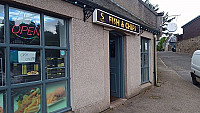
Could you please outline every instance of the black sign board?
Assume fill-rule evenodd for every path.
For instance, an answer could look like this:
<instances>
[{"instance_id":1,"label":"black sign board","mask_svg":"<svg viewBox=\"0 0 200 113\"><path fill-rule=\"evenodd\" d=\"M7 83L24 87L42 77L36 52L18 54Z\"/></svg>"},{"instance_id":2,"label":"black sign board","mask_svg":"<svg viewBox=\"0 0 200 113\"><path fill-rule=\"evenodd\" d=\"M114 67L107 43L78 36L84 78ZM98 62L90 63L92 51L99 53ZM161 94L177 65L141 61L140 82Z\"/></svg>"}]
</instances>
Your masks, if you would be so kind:
<instances>
[{"instance_id":1,"label":"black sign board","mask_svg":"<svg viewBox=\"0 0 200 113\"><path fill-rule=\"evenodd\" d=\"M103 25L112 27L120 29L133 33L139 34L139 32L140 26L137 24L133 23L129 21L113 15L101 10L97 9L96 8L93 14L93 22L96 23L101 24Z\"/></svg>"}]
</instances>

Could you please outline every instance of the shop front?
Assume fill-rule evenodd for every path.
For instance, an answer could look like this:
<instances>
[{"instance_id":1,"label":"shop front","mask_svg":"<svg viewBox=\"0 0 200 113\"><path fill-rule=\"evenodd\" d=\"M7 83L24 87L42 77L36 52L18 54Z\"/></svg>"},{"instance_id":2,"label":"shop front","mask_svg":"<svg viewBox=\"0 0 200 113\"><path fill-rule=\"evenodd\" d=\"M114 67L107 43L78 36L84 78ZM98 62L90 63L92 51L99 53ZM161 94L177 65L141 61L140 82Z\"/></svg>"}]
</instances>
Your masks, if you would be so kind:
<instances>
[{"instance_id":1,"label":"shop front","mask_svg":"<svg viewBox=\"0 0 200 113\"><path fill-rule=\"evenodd\" d=\"M152 86L154 75L154 51L155 49L153 43L154 37L159 31L155 29L141 19L139 19L110 0L48 0L44 1L20 0L2 0L0 3L0 113L63 113L68 111L72 111L76 113L89 113L100 112L110 107L112 103L116 100L128 99L136 95L146 88ZM149 9L140 9L143 11L149 11ZM138 0L132 0L139 4ZM119 0L114 0L119 3ZM157 17L151 12L153 16Z\"/></svg>"},{"instance_id":2,"label":"shop front","mask_svg":"<svg viewBox=\"0 0 200 113\"><path fill-rule=\"evenodd\" d=\"M66 111L70 109L69 81L69 71L68 30L68 19L51 15L47 15L44 13L33 12L29 10L20 9L20 8L11 6L7 4L1 4L0 9L0 65L0 113L37 113L41 112L44 113Z\"/></svg>"}]
</instances>

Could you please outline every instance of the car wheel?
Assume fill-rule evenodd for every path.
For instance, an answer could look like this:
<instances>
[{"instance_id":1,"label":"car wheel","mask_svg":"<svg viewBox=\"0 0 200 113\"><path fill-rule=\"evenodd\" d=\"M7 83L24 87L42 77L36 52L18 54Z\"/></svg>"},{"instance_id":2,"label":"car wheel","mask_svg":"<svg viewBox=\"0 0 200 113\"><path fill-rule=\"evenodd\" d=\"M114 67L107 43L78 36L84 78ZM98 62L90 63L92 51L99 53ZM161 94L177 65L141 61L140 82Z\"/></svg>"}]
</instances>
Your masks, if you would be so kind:
<instances>
[{"instance_id":1,"label":"car wheel","mask_svg":"<svg viewBox=\"0 0 200 113\"><path fill-rule=\"evenodd\" d=\"M192 81L194 85L198 85L198 83L196 79L196 76L192 73L191 72Z\"/></svg>"}]
</instances>

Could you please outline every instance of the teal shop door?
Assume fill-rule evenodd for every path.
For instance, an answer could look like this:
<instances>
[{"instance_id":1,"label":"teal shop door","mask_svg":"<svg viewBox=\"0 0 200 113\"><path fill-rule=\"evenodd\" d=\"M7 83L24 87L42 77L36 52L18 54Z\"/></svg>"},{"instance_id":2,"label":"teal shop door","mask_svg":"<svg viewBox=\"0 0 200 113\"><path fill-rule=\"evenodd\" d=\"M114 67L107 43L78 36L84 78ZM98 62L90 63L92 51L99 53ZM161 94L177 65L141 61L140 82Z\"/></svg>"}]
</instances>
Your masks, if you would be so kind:
<instances>
[{"instance_id":1,"label":"teal shop door","mask_svg":"<svg viewBox=\"0 0 200 113\"><path fill-rule=\"evenodd\" d=\"M110 48L110 90L111 96L121 98L125 97L124 96L124 84L123 80L124 82L123 69L123 42L122 38L123 38L122 36L114 33L110 33L110 46L109 44Z\"/></svg>"}]
</instances>

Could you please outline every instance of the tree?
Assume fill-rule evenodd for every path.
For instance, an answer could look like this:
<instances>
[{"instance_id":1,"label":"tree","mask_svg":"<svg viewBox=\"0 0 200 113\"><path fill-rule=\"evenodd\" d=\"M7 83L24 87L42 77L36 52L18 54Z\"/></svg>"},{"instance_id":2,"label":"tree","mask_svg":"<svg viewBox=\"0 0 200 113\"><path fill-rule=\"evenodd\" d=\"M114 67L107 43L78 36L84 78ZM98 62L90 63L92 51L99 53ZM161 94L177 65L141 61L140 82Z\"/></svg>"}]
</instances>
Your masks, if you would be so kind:
<instances>
[{"instance_id":1,"label":"tree","mask_svg":"<svg viewBox=\"0 0 200 113\"><path fill-rule=\"evenodd\" d=\"M162 33L166 35L169 35L169 32L167 30L167 26L170 22L176 18L175 16L170 16L169 18L168 11L163 17L162 30L163 32ZM166 31L167 31L167 32L166 33Z\"/></svg>"},{"instance_id":2,"label":"tree","mask_svg":"<svg viewBox=\"0 0 200 113\"><path fill-rule=\"evenodd\" d=\"M175 16L169 16L167 11L167 13L162 12L164 13L163 19L162 17L163 20L161 21L163 21L161 26L162 28L162 34L164 34L168 36L170 34L167 30L167 26L170 22L176 18ZM159 5L158 4L154 5L149 2L149 0L145 0L144 4L145 3L148 5L146 6L150 6L148 7L156 12L159 10Z\"/></svg>"},{"instance_id":3,"label":"tree","mask_svg":"<svg viewBox=\"0 0 200 113\"><path fill-rule=\"evenodd\" d=\"M166 38L167 37L162 37L158 43L157 46L157 51L161 51L163 48L163 43L165 42Z\"/></svg>"}]
</instances>

